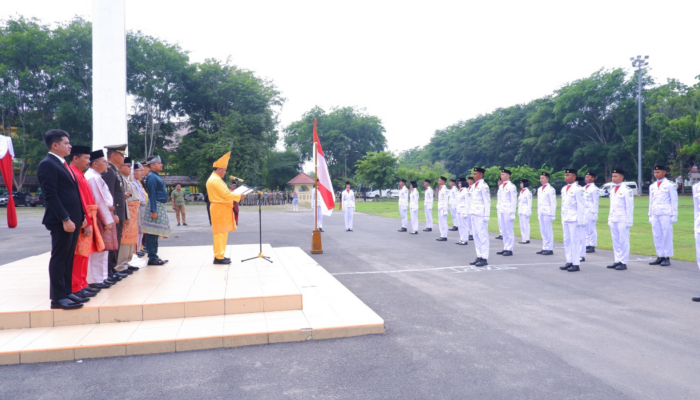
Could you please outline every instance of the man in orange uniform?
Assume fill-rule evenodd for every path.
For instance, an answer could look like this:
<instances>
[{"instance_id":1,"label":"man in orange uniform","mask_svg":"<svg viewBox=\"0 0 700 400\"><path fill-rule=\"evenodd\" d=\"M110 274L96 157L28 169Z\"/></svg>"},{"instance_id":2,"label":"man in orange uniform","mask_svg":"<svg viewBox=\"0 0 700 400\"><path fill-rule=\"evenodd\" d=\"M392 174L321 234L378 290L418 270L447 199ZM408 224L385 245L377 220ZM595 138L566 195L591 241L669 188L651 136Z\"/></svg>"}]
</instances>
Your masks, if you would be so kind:
<instances>
[{"instance_id":1,"label":"man in orange uniform","mask_svg":"<svg viewBox=\"0 0 700 400\"><path fill-rule=\"evenodd\" d=\"M223 179L224 178L230 157L230 152L229 152L213 163L213 172L207 181L206 186L209 198L212 227L214 252L215 258L213 264L230 264L232 260L224 257L228 237L228 233L237 229L236 223L234 218L233 205L234 201L239 202L243 200L246 196L232 193Z\"/></svg>"}]
</instances>

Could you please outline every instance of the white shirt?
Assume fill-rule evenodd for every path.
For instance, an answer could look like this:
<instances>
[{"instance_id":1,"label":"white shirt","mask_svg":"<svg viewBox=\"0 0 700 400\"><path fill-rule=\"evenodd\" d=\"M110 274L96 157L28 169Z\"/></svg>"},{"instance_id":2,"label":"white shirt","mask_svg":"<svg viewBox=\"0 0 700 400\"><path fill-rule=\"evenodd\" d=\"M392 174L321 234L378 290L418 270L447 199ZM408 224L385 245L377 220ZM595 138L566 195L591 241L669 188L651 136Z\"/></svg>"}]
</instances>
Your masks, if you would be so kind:
<instances>
[{"instance_id":1,"label":"white shirt","mask_svg":"<svg viewBox=\"0 0 700 400\"><path fill-rule=\"evenodd\" d=\"M433 206L434 198L434 193L433 189L429 186L425 189L424 200L424 205L430 210L432 210Z\"/></svg>"},{"instance_id":2,"label":"white shirt","mask_svg":"<svg viewBox=\"0 0 700 400\"><path fill-rule=\"evenodd\" d=\"M575 183L564 186L561 190L561 196L562 200L561 207L562 222L573 222L578 224L576 225L585 225L585 204L582 192L582 188Z\"/></svg>"},{"instance_id":3,"label":"white shirt","mask_svg":"<svg viewBox=\"0 0 700 400\"><path fill-rule=\"evenodd\" d=\"M98 207L97 214L101 222L106 225L110 224L114 222L111 211L110 212L109 207L113 207L113 198L107 185L102 178L102 176L93 169L89 168L84 175L90 186L95 202Z\"/></svg>"},{"instance_id":4,"label":"white shirt","mask_svg":"<svg viewBox=\"0 0 700 400\"><path fill-rule=\"evenodd\" d=\"M438 195L438 210L447 210L448 206L449 191L444 184L439 188Z\"/></svg>"},{"instance_id":5,"label":"white shirt","mask_svg":"<svg viewBox=\"0 0 700 400\"><path fill-rule=\"evenodd\" d=\"M413 211L417 211L419 207L419 193L416 187L410 190L410 210Z\"/></svg>"},{"instance_id":6,"label":"white shirt","mask_svg":"<svg viewBox=\"0 0 700 400\"><path fill-rule=\"evenodd\" d=\"M349 208L355 208L355 195L354 191L350 189L350 190L347 189L342 192L341 200L342 202L342 206L344 209Z\"/></svg>"},{"instance_id":7,"label":"white shirt","mask_svg":"<svg viewBox=\"0 0 700 400\"><path fill-rule=\"evenodd\" d=\"M586 208L587 217L592 220L598 220L599 204L599 193L598 188L595 184L591 183L587 184L583 187L583 192L584 200Z\"/></svg>"},{"instance_id":8,"label":"white shirt","mask_svg":"<svg viewBox=\"0 0 700 400\"><path fill-rule=\"evenodd\" d=\"M459 190L459 189L456 185L452 187L451 187L449 192L448 201L448 205L452 208L457 206L457 194Z\"/></svg>"},{"instance_id":9,"label":"white shirt","mask_svg":"<svg viewBox=\"0 0 700 400\"><path fill-rule=\"evenodd\" d=\"M491 205L490 190L488 185L482 178L473 184L469 189L470 193L470 204L469 213L476 216L488 218L490 217L490 203Z\"/></svg>"},{"instance_id":10,"label":"white shirt","mask_svg":"<svg viewBox=\"0 0 700 400\"><path fill-rule=\"evenodd\" d=\"M633 193L624 185L621 184L616 186L620 189L611 188L610 193L610 208L608 222L624 222L631 227L633 223L633 211L634 207L633 200Z\"/></svg>"},{"instance_id":11,"label":"white shirt","mask_svg":"<svg viewBox=\"0 0 700 400\"><path fill-rule=\"evenodd\" d=\"M399 194L399 208L407 208L408 206L408 190L405 186L400 189Z\"/></svg>"},{"instance_id":12,"label":"white shirt","mask_svg":"<svg viewBox=\"0 0 700 400\"><path fill-rule=\"evenodd\" d=\"M510 181L506 181L499 185L497 193L497 212L504 214L515 214L517 205L517 190L514 184Z\"/></svg>"},{"instance_id":13,"label":"white shirt","mask_svg":"<svg viewBox=\"0 0 700 400\"><path fill-rule=\"evenodd\" d=\"M548 183L543 185L537 190L538 202L537 208L538 214L543 215L548 215L555 218L557 203L556 196L556 192L554 188Z\"/></svg>"},{"instance_id":14,"label":"white shirt","mask_svg":"<svg viewBox=\"0 0 700 400\"><path fill-rule=\"evenodd\" d=\"M457 192L457 210L458 214L463 215L468 215L469 211L469 200L468 202L469 194L469 189L464 187Z\"/></svg>"},{"instance_id":15,"label":"white shirt","mask_svg":"<svg viewBox=\"0 0 700 400\"><path fill-rule=\"evenodd\" d=\"M518 215L531 216L532 212L532 193L528 188L524 188L519 195L518 202Z\"/></svg>"},{"instance_id":16,"label":"white shirt","mask_svg":"<svg viewBox=\"0 0 700 400\"><path fill-rule=\"evenodd\" d=\"M658 216L668 216L677 217L678 213L678 199L676 185L670 181L664 178L651 184L649 188L649 218L653 215Z\"/></svg>"},{"instance_id":17,"label":"white shirt","mask_svg":"<svg viewBox=\"0 0 700 400\"><path fill-rule=\"evenodd\" d=\"M700 233L700 182L699 182L692 186L692 190L694 209L694 230L696 233Z\"/></svg>"}]
</instances>

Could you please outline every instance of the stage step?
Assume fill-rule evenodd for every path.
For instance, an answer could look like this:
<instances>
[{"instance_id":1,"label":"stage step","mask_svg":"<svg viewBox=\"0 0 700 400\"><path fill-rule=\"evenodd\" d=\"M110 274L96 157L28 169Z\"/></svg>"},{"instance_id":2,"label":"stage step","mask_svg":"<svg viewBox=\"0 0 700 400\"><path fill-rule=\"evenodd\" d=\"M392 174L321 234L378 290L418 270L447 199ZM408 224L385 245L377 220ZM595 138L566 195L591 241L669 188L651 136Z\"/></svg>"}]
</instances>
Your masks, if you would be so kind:
<instances>
[{"instance_id":1,"label":"stage step","mask_svg":"<svg viewBox=\"0 0 700 400\"><path fill-rule=\"evenodd\" d=\"M271 272L273 266L283 268L303 299L303 308L299 310L253 312L170 318L103 323L93 323L0 330L0 365L26 363L76 360L90 358L134 355L272 343L325 339L384 333L384 321L379 316L299 248L273 248L266 246L263 251L272 258L275 264L269 265L263 260L252 261L253 266L237 263L227 270L230 278L237 269L254 268L258 273L258 277L267 275L259 271ZM182 248L182 259L186 259L201 247ZM268 285L275 286L274 281L258 281L260 286ZM201 270L220 266L201 265Z\"/></svg>"}]
</instances>

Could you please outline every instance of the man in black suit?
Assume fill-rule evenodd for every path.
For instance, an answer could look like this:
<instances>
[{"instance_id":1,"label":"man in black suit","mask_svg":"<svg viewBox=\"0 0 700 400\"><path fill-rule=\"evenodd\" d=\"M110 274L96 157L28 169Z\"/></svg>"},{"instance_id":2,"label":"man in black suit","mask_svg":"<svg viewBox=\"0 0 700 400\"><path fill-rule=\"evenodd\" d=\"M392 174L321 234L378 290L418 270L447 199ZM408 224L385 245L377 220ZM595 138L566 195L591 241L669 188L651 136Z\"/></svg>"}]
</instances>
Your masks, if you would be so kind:
<instances>
[{"instance_id":1,"label":"man in black suit","mask_svg":"<svg viewBox=\"0 0 700 400\"><path fill-rule=\"evenodd\" d=\"M68 310L82 307L90 299L72 295L72 274L73 258L80 230L85 224L85 217L83 209L77 180L63 157L69 156L72 147L69 141L69 133L59 130L50 130L43 136L50 153L38 164L37 175L43 194L45 205L45 213L42 223L50 232L52 240L52 248L49 266L51 308Z\"/></svg>"},{"instance_id":2,"label":"man in black suit","mask_svg":"<svg viewBox=\"0 0 700 400\"><path fill-rule=\"evenodd\" d=\"M101 175L107 185L114 201L114 211L118 242L121 243L121 239L124 220L129 219L128 210L126 203L126 182L119 171L118 167L124 163L126 144L120 145L104 146L107 150L107 157L109 164L109 168ZM120 272L115 269L118 263L118 258L119 250L114 251L109 251L108 260L108 268L110 280L120 281L133 273L133 271L126 269Z\"/></svg>"}]
</instances>

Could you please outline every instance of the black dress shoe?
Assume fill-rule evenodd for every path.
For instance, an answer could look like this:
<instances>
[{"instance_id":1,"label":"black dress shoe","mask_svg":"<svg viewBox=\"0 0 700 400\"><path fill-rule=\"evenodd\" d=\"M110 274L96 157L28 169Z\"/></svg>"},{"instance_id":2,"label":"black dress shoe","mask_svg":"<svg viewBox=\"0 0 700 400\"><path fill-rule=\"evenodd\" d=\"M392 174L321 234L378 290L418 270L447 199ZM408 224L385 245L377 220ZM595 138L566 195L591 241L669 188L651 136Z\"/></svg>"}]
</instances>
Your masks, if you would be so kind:
<instances>
[{"instance_id":1,"label":"black dress shoe","mask_svg":"<svg viewBox=\"0 0 700 400\"><path fill-rule=\"evenodd\" d=\"M526 241L521 241L518 243L523 244L528 244L531 242L528 240Z\"/></svg>"},{"instance_id":2,"label":"black dress shoe","mask_svg":"<svg viewBox=\"0 0 700 400\"><path fill-rule=\"evenodd\" d=\"M98 288L92 288L89 286L86 287L81 290L97 294L98 293L102 290Z\"/></svg>"},{"instance_id":3,"label":"black dress shoe","mask_svg":"<svg viewBox=\"0 0 700 400\"><path fill-rule=\"evenodd\" d=\"M585 257L581 257L580 260L580 262L585 262L586 261Z\"/></svg>"},{"instance_id":4,"label":"black dress shoe","mask_svg":"<svg viewBox=\"0 0 700 400\"><path fill-rule=\"evenodd\" d=\"M108 288L116 284L117 282L116 280L106 279L103 282L103 284L107 286Z\"/></svg>"},{"instance_id":5,"label":"black dress shoe","mask_svg":"<svg viewBox=\"0 0 700 400\"><path fill-rule=\"evenodd\" d=\"M502 255L505 256L513 256L513 252L511 251L504 251Z\"/></svg>"},{"instance_id":6,"label":"black dress shoe","mask_svg":"<svg viewBox=\"0 0 700 400\"><path fill-rule=\"evenodd\" d=\"M111 274L108 279L111 281L118 282L122 280L124 278L119 275L115 274Z\"/></svg>"},{"instance_id":7,"label":"black dress shoe","mask_svg":"<svg viewBox=\"0 0 700 400\"><path fill-rule=\"evenodd\" d=\"M587 246L586 249L586 253L593 253L595 252L595 248L592 246Z\"/></svg>"},{"instance_id":8,"label":"black dress shoe","mask_svg":"<svg viewBox=\"0 0 700 400\"><path fill-rule=\"evenodd\" d=\"M407 229L406 228L402 228L397 231L399 232L407 232Z\"/></svg>"},{"instance_id":9,"label":"black dress shoe","mask_svg":"<svg viewBox=\"0 0 700 400\"><path fill-rule=\"evenodd\" d=\"M469 240L473 241L474 239L473 235L469 235Z\"/></svg>"},{"instance_id":10,"label":"black dress shoe","mask_svg":"<svg viewBox=\"0 0 700 400\"><path fill-rule=\"evenodd\" d=\"M574 265L571 263L567 263L563 266L559 267L561 271L562 270L566 270Z\"/></svg>"},{"instance_id":11,"label":"black dress shoe","mask_svg":"<svg viewBox=\"0 0 700 400\"><path fill-rule=\"evenodd\" d=\"M224 265L231 264L231 262L230 260L222 259L220 260L215 258L213 262L213 264L222 264Z\"/></svg>"},{"instance_id":12,"label":"black dress shoe","mask_svg":"<svg viewBox=\"0 0 700 400\"><path fill-rule=\"evenodd\" d=\"M185 223L183 223L183 226L187 226L187 224Z\"/></svg>"},{"instance_id":13,"label":"black dress shoe","mask_svg":"<svg viewBox=\"0 0 700 400\"><path fill-rule=\"evenodd\" d=\"M495 254L502 255L505 253L505 249L504 251L500 251Z\"/></svg>"},{"instance_id":14,"label":"black dress shoe","mask_svg":"<svg viewBox=\"0 0 700 400\"><path fill-rule=\"evenodd\" d=\"M439 237L441 238L437 238L436 241L447 241L447 238L445 237Z\"/></svg>"},{"instance_id":15,"label":"black dress shoe","mask_svg":"<svg viewBox=\"0 0 700 400\"><path fill-rule=\"evenodd\" d=\"M432 228L427 228L422 231L426 232L432 232Z\"/></svg>"},{"instance_id":16,"label":"black dress shoe","mask_svg":"<svg viewBox=\"0 0 700 400\"><path fill-rule=\"evenodd\" d=\"M660 266L669 266L671 265L669 256L662 259L664 260L660 263Z\"/></svg>"},{"instance_id":17,"label":"black dress shoe","mask_svg":"<svg viewBox=\"0 0 700 400\"><path fill-rule=\"evenodd\" d=\"M89 287L97 289L106 289L110 287L110 285L102 283L91 283L93 284L89 284Z\"/></svg>"},{"instance_id":18,"label":"black dress shoe","mask_svg":"<svg viewBox=\"0 0 700 400\"><path fill-rule=\"evenodd\" d=\"M412 231L414 232L408 232L411 234L416 235L419 233L416 231Z\"/></svg>"},{"instance_id":19,"label":"black dress shoe","mask_svg":"<svg viewBox=\"0 0 700 400\"><path fill-rule=\"evenodd\" d=\"M159 258L157 259L164 264L165 264L170 260L163 260Z\"/></svg>"},{"instance_id":20,"label":"black dress shoe","mask_svg":"<svg viewBox=\"0 0 700 400\"><path fill-rule=\"evenodd\" d=\"M659 265L665 260L661 257L657 257L654 261L649 263L649 265Z\"/></svg>"},{"instance_id":21,"label":"black dress shoe","mask_svg":"<svg viewBox=\"0 0 700 400\"><path fill-rule=\"evenodd\" d=\"M69 299L63 299L55 301L51 300L51 309L57 309L70 310L77 309L83 307L83 304L74 302Z\"/></svg>"},{"instance_id":22,"label":"black dress shoe","mask_svg":"<svg viewBox=\"0 0 700 400\"><path fill-rule=\"evenodd\" d=\"M569 272L575 272L580 271L580 269L578 265L573 265L566 270Z\"/></svg>"},{"instance_id":23,"label":"black dress shoe","mask_svg":"<svg viewBox=\"0 0 700 400\"><path fill-rule=\"evenodd\" d=\"M700 297L694 297L693 296L692 301L696 302L700 302Z\"/></svg>"},{"instance_id":24,"label":"black dress shoe","mask_svg":"<svg viewBox=\"0 0 700 400\"><path fill-rule=\"evenodd\" d=\"M547 251L543 252L543 255L551 255L555 254L553 252L553 250L545 250Z\"/></svg>"},{"instance_id":25,"label":"black dress shoe","mask_svg":"<svg viewBox=\"0 0 700 400\"><path fill-rule=\"evenodd\" d=\"M468 245L468 242L460 241L455 243L458 245Z\"/></svg>"},{"instance_id":26,"label":"black dress shoe","mask_svg":"<svg viewBox=\"0 0 700 400\"><path fill-rule=\"evenodd\" d=\"M536 252L536 254L543 255L545 251L546 250L543 250Z\"/></svg>"},{"instance_id":27,"label":"black dress shoe","mask_svg":"<svg viewBox=\"0 0 700 400\"><path fill-rule=\"evenodd\" d=\"M319 229L317 229L321 232L325 232L324 231L323 229L319 227Z\"/></svg>"},{"instance_id":28,"label":"black dress shoe","mask_svg":"<svg viewBox=\"0 0 700 400\"><path fill-rule=\"evenodd\" d=\"M178 222L177 226L181 226L180 222L179 224Z\"/></svg>"},{"instance_id":29,"label":"black dress shoe","mask_svg":"<svg viewBox=\"0 0 700 400\"><path fill-rule=\"evenodd\" d=\"M89 298L97 296L95 295L97 294L93 292L89 292L84 290L80 290L80 291L73 293L75 295L80 298Z\"/></svg>"},{"instance_id":30,"label":"black dress shoe","mask_svg":"<svg viewBox=\"0 0 700 400\"><path fill-rule=\"evenodd\" d=\"M614 268L616 269L614 270L626 270L627 268L626 264L620 264Z\"/></svg>"},{"instance_id":31,"label":"black dress shoe","mask_svg":"<svg viewBox=\"0 0 700 400\"><path fill-rule=\"evenodd\" d=\"M350 229L347 231L352 232L353 232L353 229Z\"/></svg>"},{"instance_id":32,"label":"black dress shoe","mask_svg":"<svg viewBox=\"0 0 700 400\"><path fill-rule=\"evenodd\" d=\"M614 269L618 266L622 264L618 262L613 263L615 264L609 265L606 267L609 269Z\"/></svg>"},{"instance_id":33,"label":"black dress shoe","mask_svg":"<svg viewBox=\"0 0 700 400\"><path fill-rule=\"evenodd\" d=\"M163 265L166 263L159 259L149 259L147 266L148 265Z\"/></svg>"},{"instance_id":34,"label":"black dress shoe","mask_svg":"<svg viewBox=\"0 0 700 400\"><path fill-rule=\"evenodd\" d=\"M495 239L501 239L502 240L503 239L502 235L498 235L500 236L496 236Z\"/></svg>"},{"instance_id":35,"label":"black dress shoe","mask_svg":"<svg viewBox=\"0 0 700 400\"><path fill-rule=\"evenodd\" d=\"M480 261L475 264L476 267L480 267L487 266L488 264L487 259L483 259L483 257Z\"/></svg>"},{"instance_id":36,"label":"black dress shoe","mask_svg":"<svg viewBox=\"0 0 700 400\"><path fill-rule=\"evenodd\" d=\"M449 230L452 231L458 231L458 227L454 226Z\"/></svg>"},{"instance_id":37,"label":"black dress shoe","mask_svg":"<svg viewBox=\"0 0 700 400\"><path fill-rule=\"evenodd\" d=\"M129 266L128 265L127 270L134 272L139 270L140 269L139 267Z\"/></svg>"},{"instance_id":38,"label":"black dress shoe","mask_svg":"<svg viewBox=\"0 0 700 400\"><path fill-rule=\"evenodd\" d=\"M66 297L70 300L76 303L85 303L90 301L90 299L85 297L80 297L74 294L70 294Z\"/></svg>"},{"instance_id":39,"label":"black dress shoe","mask_svg":"<svg viewBox=\"0 0 700 400\"><path fill-rule=\"evenodd\" d=\"M118 271L119 274L126 275L123 277L127 277L128 275L132 275L134 271L127 268L128 269L121 270L123 271Z\"/></svg>"},{"instance_id":40,"label":"black dress shoe","mask_svg":"<svg viewBox=\"0 0 700 400\"><path fill-rule=\"evenodd\" d=\"M479 257L474 260L476 261L471 262L470 265L474 265L478 263L479 261L480 263L481 258Z\"/></svg>"}]
</instances>

